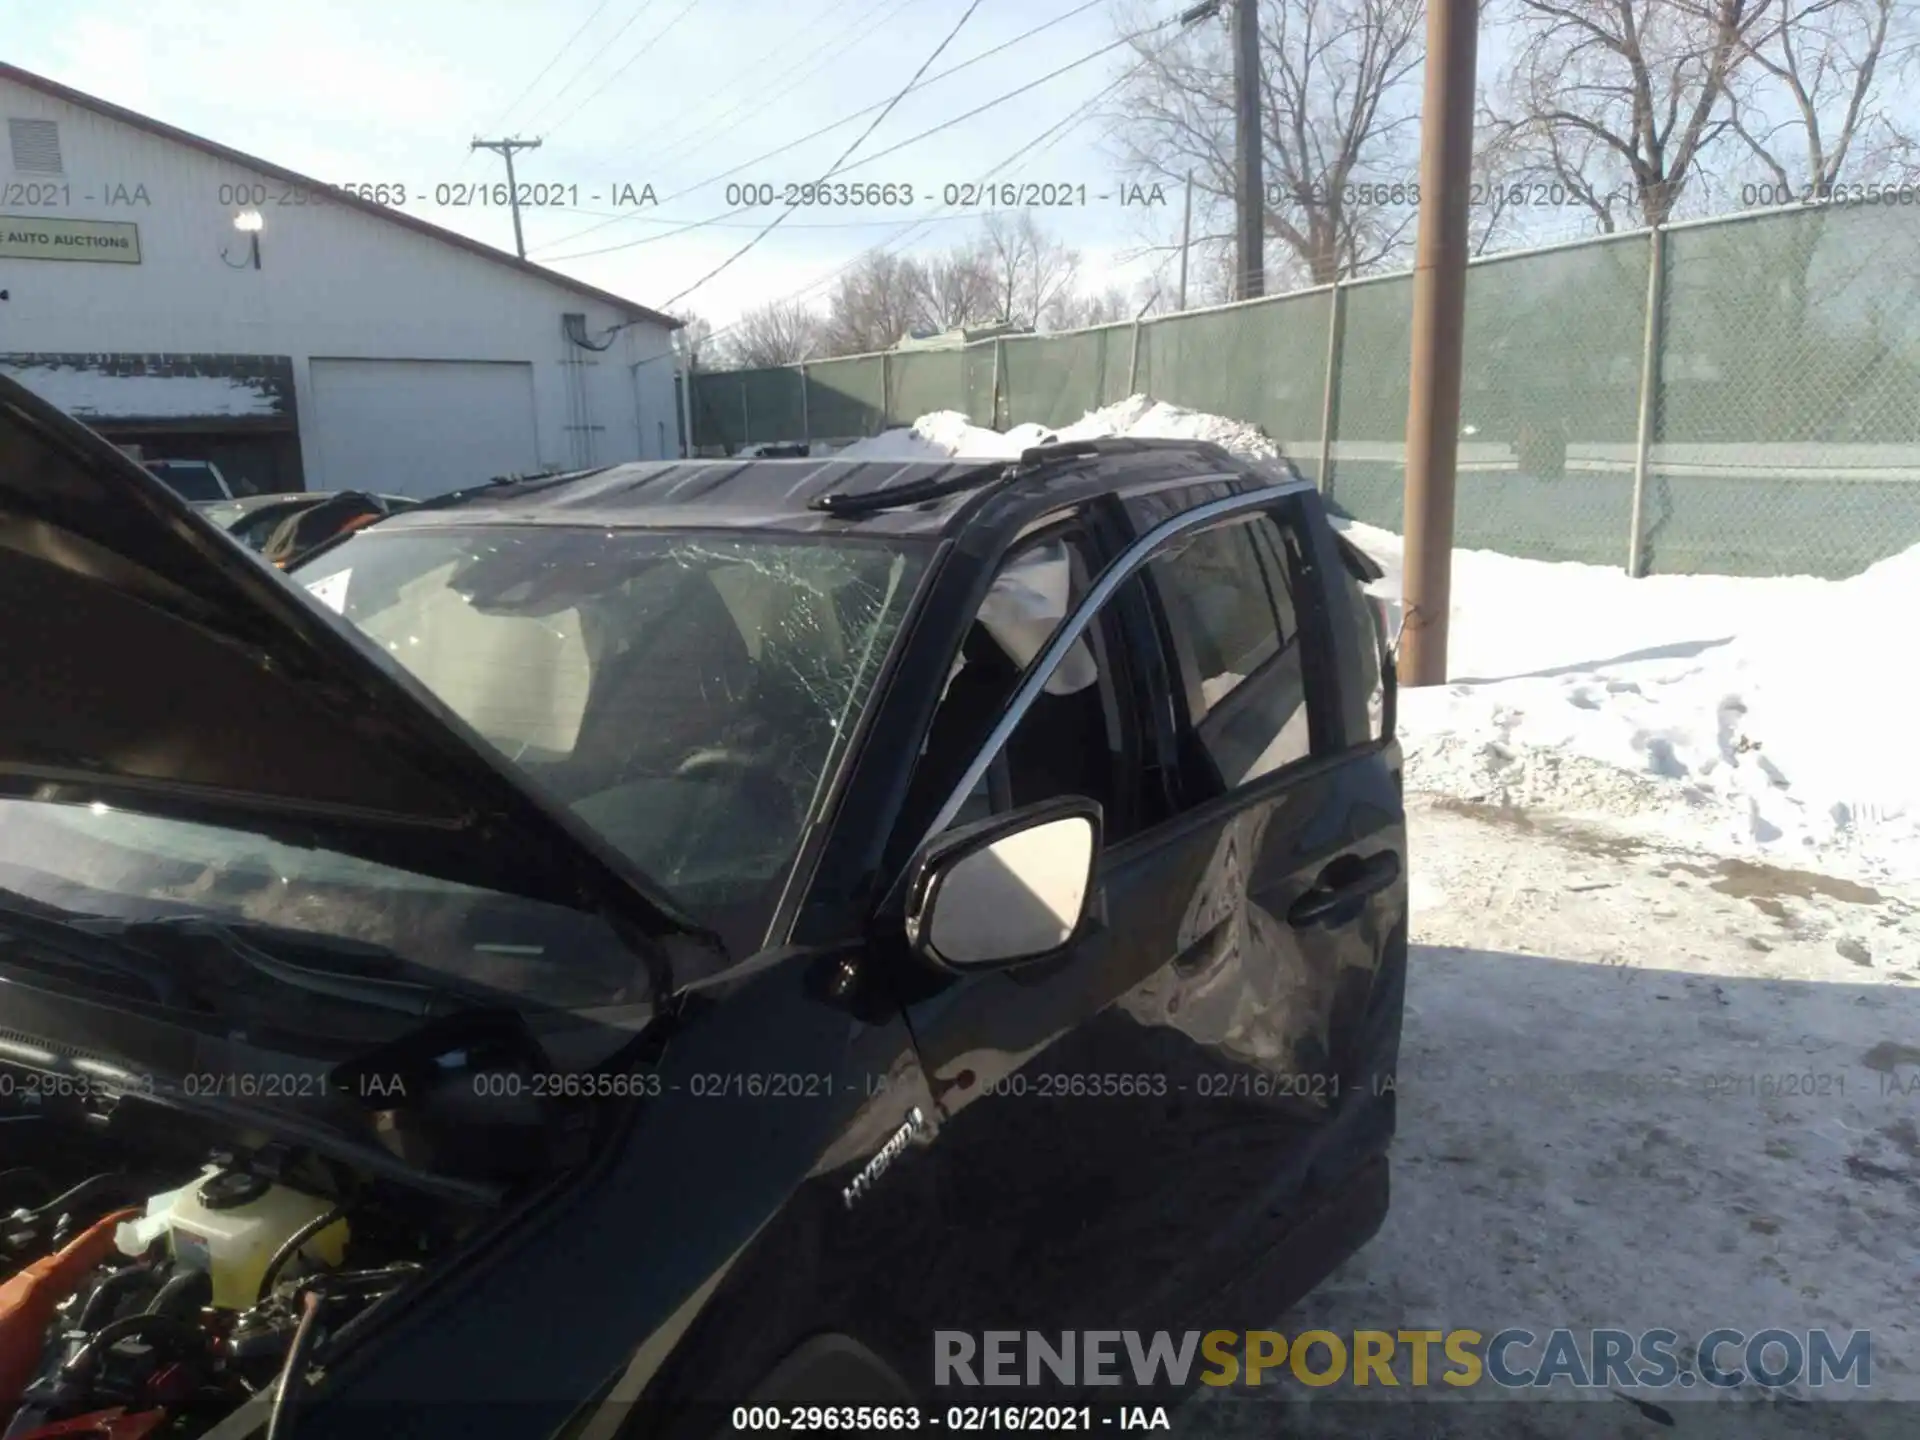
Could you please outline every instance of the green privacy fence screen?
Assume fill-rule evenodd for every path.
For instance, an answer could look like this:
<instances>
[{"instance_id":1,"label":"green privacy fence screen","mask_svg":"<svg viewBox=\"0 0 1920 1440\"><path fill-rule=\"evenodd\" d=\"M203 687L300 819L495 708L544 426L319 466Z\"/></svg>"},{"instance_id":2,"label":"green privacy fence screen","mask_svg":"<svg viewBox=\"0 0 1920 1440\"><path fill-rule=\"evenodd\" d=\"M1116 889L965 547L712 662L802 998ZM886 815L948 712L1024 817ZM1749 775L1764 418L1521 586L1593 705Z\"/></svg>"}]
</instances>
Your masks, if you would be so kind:
<instances>
[{"instance_id":1,"label":"green privacy fence screen","mask_svg":"<svg viewBox=\"0 0 1920 1440\"><path fill-rule=\"evenodd\" d=\"M1811 574L1839 578L1920 542L1920 203L1778 210L1478 260L1469 270L1456 519L1457 544L1539 559L1623 565L1640 573ZM779 440L845 441L904 425L933 410L961 410L977 426L1064 425L1133 394L1258 425L1345 515L1399 530L1409 383L1411 277L1402 274L1094 330L983 341L959 350L871 355L777 369L697 374L693 389L695 443L709 451Z\"/></svg>"}]
</instances>

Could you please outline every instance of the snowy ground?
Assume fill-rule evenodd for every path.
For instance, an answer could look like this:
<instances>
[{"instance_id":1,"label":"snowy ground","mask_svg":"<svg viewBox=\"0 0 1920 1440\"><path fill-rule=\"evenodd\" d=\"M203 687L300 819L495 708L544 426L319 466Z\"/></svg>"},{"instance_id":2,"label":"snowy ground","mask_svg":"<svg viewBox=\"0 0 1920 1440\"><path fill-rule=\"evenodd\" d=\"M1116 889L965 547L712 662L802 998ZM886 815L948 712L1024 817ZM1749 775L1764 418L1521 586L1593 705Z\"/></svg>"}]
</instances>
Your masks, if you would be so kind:
<instances>
[{"instance_id":1,"label":"snowy ground","mask_svg":"<svg viewBox=\"0 0 1920 1440\"><path fill-rule=\"evenodd\" d=\"M1909 722L1920 690L1893 639L1920 587L1920 546L1846 581L1658 575L1634 580L1611 568L1519 560L1482 551L1455 555L1448 684L1402 697L1410 782L1424 791L1602 819L1644 835L1684 839L1733 853L1877 881L1920 883L1920 756ZM1399 575L1400 537L1355 524L1350 535Z\"/></svg>"},{"instance_id":2,"label":"snowy ground","mask_svg":"<svg viewBox=\"0 0 1920 1440\"><path fill-rule=\"evenodd\" d=\"M1670 1424L1618 1400L1586 1408L1441 1404L1386 1413L1377 1402L1318 1410L1300 1434L1426 1436L1920 1436L1920 749L1911 733L1920 687L1899 644L1920 587L1920 546L1848 581L1623 575L1619 570L1458 551L1454 561L1448 685L1402 694L1400 729L1408 759L1414 940L1393 1209L1381 1237L1276 1329L1669 1327L1696 1338L1713 1327L1872 1330L1875 1399L1912 1402L1908 1413L1736 1392L1755 1409L1703 1404L1697 1390L1649 1395ZM1250 427L1135 397L1061 430L993 435L948 412L851 447L843 456L1004 456L1041 441L1122 433L1207 438L1246 454L1272 455L1272 444ZM1203 1405L1189 1423L1223 1435L1274 1435L1281 1418L1257 1398ZM1348 533L1384 562L1397 595L1400 537L1355 524Z\"/></svg>"}]
</instances>

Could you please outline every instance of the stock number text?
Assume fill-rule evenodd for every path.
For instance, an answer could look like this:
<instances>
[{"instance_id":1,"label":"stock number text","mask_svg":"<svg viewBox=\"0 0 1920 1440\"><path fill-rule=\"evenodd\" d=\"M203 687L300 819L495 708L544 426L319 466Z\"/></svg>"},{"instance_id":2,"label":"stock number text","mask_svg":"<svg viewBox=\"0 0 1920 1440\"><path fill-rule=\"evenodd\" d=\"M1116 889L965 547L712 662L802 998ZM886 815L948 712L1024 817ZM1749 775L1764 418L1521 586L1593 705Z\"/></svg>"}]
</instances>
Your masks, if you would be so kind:
<instances>
[{"instance_id":1,"label":"stock number text","mask_svg":"<svg viewBox=\"0 0 1920 1440\"><path fill-rule=\"evenodd\" d=\"M900 183L819 181L802 183L746 182L725 186L725 203L732 207L765 207L779 204L791 208L822 206L871 208L914 204L915 192L912 184Z\"/></svg>"},{"instance_id":2,"label":"stock number text","mask_svg":"<svg viewBox=\"0 0 1920 1440\"><path fill-rule=\"evenodd\" d=\"M1753 207L1829 203L1844 205L1909 206L1920 204L1920 183L1907 181L1899 183L1824 183L1795 186L1787 184L1763 183L1743 185L1740 200L1744 206Z\"/></svg>"}]
</instances>

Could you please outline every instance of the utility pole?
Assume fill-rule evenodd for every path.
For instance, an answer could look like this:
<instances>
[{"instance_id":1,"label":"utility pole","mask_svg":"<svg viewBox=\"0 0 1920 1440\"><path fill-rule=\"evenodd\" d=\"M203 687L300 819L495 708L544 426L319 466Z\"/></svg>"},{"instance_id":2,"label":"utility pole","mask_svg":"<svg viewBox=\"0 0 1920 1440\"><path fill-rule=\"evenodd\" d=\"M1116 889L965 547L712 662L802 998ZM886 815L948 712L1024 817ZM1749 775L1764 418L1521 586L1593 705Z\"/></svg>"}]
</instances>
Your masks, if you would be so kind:
<instances>
[{"instance_id":1,"label":"utility pole","mask_svg":"<svg viewBox=\"0 0 1920 1440\"><path fill-rule=\"evenodd\" d=\"M1187 287L1192 211L1193 174L1189 169L1186 178L1184 215L1180 259L1178 295L1178 309L1183 313L1187 307Z\"/></svg>"},{"instance_id":2,"label":"utility pole","mask_svg":"<svg viewBox=\"0 0 1920 1440\"><path fill-rule=\"evenodd\" d=\"M1427 48L1420 170L1420 207L1412 297L1410 401L1406 434L1405 527L1402 642L1398 666L1399 682L1410 687L1445 684L1460 407L1479 0L1427 0Z\"/></svg>"},{"instance_id":3,"label":"utility pole","mask_svg":"<svg viewBox=\"0 0 1920 1440\"><path fill-rule=\"evenodd\" d=\"M1256 298L1264 294L1264 192L1262 168L1258 0L1236 0L1233 17L1235 62L1236 158L1239 282L1239 300Z\"/></svg>"},{"instance_id":4,"label":"utility pole","mask_svg":"<svg viewBox=\"0 0 1920 1440\"><path fill-rule=\"evenodd\" d=\"M538 138L530 141L516 138L493 140L474 138L469 150L487 149L501 154L505 160L509 193L508 198L512 216L516 253L523 261L526 257L513 159L515 150L540 148L541 142Z\"/></svg>"}]
</instances>

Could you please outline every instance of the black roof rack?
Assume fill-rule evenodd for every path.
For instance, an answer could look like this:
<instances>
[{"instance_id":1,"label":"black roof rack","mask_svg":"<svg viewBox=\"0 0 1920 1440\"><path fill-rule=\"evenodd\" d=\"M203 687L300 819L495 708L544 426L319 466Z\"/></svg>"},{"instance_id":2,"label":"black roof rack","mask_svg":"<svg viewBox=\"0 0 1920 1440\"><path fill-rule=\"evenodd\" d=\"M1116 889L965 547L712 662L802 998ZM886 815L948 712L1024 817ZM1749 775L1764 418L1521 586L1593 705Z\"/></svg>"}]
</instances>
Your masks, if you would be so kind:
<instances>
[{"instance_id":1,"label":"black roof rack","mask_svg":"<svg viewBox=\"0 0 1920 1440\"><path fill-rule=\"evenodd\" d=\"M1197 451L1232 464L1277 464L1286 471L1290 479L1304 482L1304 477L1290 456L1276 443L1273 457L1245 458L1237 456L1218 441L1194 438L1117 436L1060 443L1030 448L1021 455L1022 464L1071 455L1136 453L1154 450L1180 450Z\"/></svg>"},{"instance_id":2,"label":"black roof rack","mask_svg":"<svg viewBox=\"0 0 1920 1440\"><path fill-rule=\"evenodd\" d=\"M856 516L917 505L979 488L1017 472L1022 461L1009 462L981 462L979 467L958 474L911 482L894 487L854 493L834 492L820 495L808 502L808 508L838 517Z\"/></svg>"},{"instance_id":3,"label":"black roof rack","mask_svg":"<svg viewBox=\"0 0 1920 1440\"><path fill-rule=\"evenodd\" d=\"M504 487L542 482L542 489L600 474L617 467L609 464L570 471L543 471L524 474L507 474L495 476L477 484L462 487L421 500L411 508L416 510L451 508L481 495L491 494Z\"/></svg>"},{"instance_id":4,"label":"black roof rack","mask_svg":"<svg viewBox=\"0 0 1920 1440\"><path fill-rule=\"evenodd\" d=\"M1104 437L1028 446L1015 460L1002 462L982 461L979 468L962 473L873 491L823 494L809 502L809 508L837 516L856 516L912 506L993 485L1009 483L1070 460L1103 454L1137 453L1154 449L1210 451L1227 459L1226 452L1211 441L1130 437Z\"/></svg>"}]
</instances>

